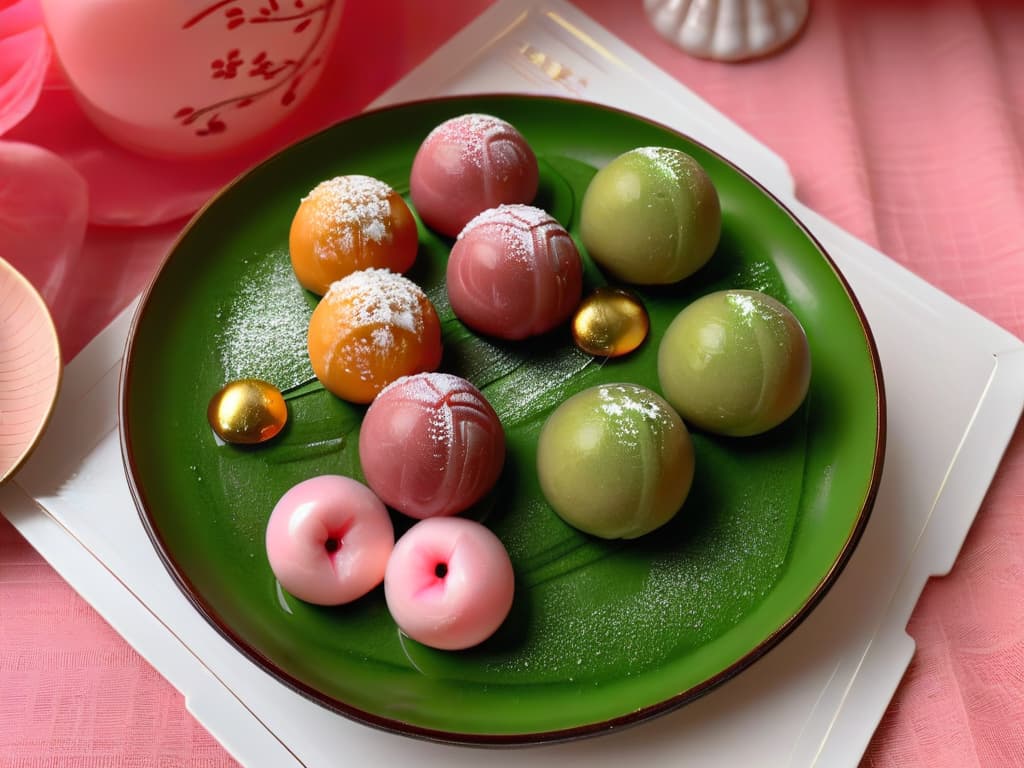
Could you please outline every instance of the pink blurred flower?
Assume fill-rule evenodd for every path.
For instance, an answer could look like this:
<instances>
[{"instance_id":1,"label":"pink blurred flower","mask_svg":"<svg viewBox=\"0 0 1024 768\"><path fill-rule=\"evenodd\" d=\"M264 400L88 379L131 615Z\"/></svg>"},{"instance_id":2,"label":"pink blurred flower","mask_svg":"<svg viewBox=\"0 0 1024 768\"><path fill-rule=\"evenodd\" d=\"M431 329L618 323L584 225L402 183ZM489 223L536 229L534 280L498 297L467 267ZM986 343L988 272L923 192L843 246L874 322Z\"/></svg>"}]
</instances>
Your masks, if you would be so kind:
<instances>
[{"instance_id":1,"label":"pink blurred flower","mask_svg":"<svg viewBox=\"0 0 1024 768\"><path fill-rule=\"evenodd\" d=\"M15 225L23 231L26 225L11 218L27 214L24 203L16 205L19 189L40 191L76 177L87 192L87 223L109 226L149 226L179 220L195 212L216 190L255 161L251 155L191 162L159 159L140 155L108 139L86 117L58 66L50 67L54 58L39 0L0 0L0 145L12 141L46 150L47 160L42 162L43 152L32 153L35 161L28 163L21 149L14 164L5 160L13 151L5 147L0 155L3 196L0 200L0 246L10 247ZM56 207L69 202L59 194L50 200L39 194L26 194L27 198L47 207L54 221L64 221Z\"/></svg>"},{"instance_id":2,"label":"pink blurred flower","mask_svg":"<svg viewBox=\"0 0 1024 768\"><path fill-rule=\"evenodd\" d=\"M85 180L70 164L54 153L30 144L0 139L0 253L26 275L49 298L61 283L65 270L81 249L87 224L88 190ZM46 80L52 53L37 0L0 0L0 138L21 122L35 109Z\"/></svg>"},{"instance_id":3,"label":"pink blurred flower","mask_svg":"<svg viewBox=\"0 0 1024 768\"><path fill-rule=\"evenodd\" d=\"M333 84L352 64L342 55L346 50L338 45L339 55L325 58L323 69L337 74L314 86L304 105L264 135L237 150L197 159L170 159L143 155L114 141L99 130L86 115L58 63L48 35L39 0L0 0L0 141L14 141L48 150L84 180L88 195L87 223L107 227L149 227L184 221L232 179L281 148L345 116L350 105L339 97ZM247 75L262 77L279 73L285 61L271 61L265 53L254 62L254 71ZM231 49L221 64L224 77L242 73L240 53ZM46 168L51 172L57 165L48 161ZM215 119L209 129L222 127ZM16 190L18 181L8 181ZM0 231L0 246L6 236ZM40 177L31 183L44 183ZM285 96L295 97L289 89Z\"/></svg>"},{"instance_id":4,"label":"pink blurred flower","mask_svg":"<svg viewBox=\"0 0 1024 768\"><path fill-rule=\"evenodd\" d=\"M36 105L45 81L51 58L51 51L40 8L37 0L0 0L0 137L29 114Z\"/></svg>"},{"instance_id":5,"label":"pink blurred flower","mask_svg":"<svg viewBox=\"0 0 1024 768\"><path fill-rule=\"evenodd\" d=\"M65 273L75 261L81 249L87 224L88 189L85 181L72 166L55 154L37 146L0 139L0 253L36 285L47 300L52 299L61 286Z\"/></svg>"}]
</instances>

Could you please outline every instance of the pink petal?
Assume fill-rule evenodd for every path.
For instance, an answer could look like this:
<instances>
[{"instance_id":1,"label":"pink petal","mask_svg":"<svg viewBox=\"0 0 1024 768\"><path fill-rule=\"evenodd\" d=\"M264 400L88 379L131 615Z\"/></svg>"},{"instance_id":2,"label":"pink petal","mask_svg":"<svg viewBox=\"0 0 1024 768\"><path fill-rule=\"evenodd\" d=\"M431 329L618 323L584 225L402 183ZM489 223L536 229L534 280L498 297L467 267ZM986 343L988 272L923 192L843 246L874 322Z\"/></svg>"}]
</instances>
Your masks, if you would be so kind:
<instances>
[{"instance_id":1,"label":"pink petal","mask_svg":"<svg viewBox=\"0 0 1024 768\"><path fill-rule=\"evenodd\" d=\"M212 157L201 160L163 160L140 155L113 142L92 125L75 100L66 81L48 84L31 114L4 138L44 146L67 160L88 183L90 205L89 222L107 226L147 226L171 222L190 215L233 178L276 151L361 109L400 73L399 64L387 53L382 51L367 70L374 76L346 80L346 73L362 69L360 57L366 52L358 46L335 45L322 64L324 72L299 110L267 134L229 156ZM381 23L382 14L361 9L363 4L346 3L341 25L357 28L364 22ZM337 82L346 82L346 88L339 92Z\"/></svg>"},{"instance_id":2,"label":"pink petal","mask_svg":"<svg viewBox=\"0 0 1024 768\"><path fill-rule=\"evenodd\" d=\"M169 222L191 215L234 178L278 149L333 121L332 111L338 108L326 98L272 131L268 135L233 154L193 160L156 158L136 153L109 139L88 120L69 87L46 88L32 113L5 138L44 147L66 159L88 183L90 200L89 222L106 226L149 226Z\"/></svg>"},{"instance_id":3,"label":"pink petal","mask_svg":"<svg viewBox=\"0 0 1024 768\"><path fill-rule=\"evenodd\" d=\"M46 150L32 145L0 140L0 253L33 283L52 307L64 280L65 272L75 264L83 242L87 222L88 190L85 181L66 161Z\"/></svg>"},{"instance_id":4,"label":"pink petal","mask_svg":"<svg viewBox=\"0 0 1024 768\"><path fill-rule=\"evenodd\" d=\"M35 28L40 28L44 26L44 20L39 0L0 0L0 38L8 37Z\"/></svg>"},{"instance_id":5,"label":"pink petal","mask_svg":"<svg viewBox=\"0 0 1024 768\"><path fill-rule=\"evenodd\" d=\"M250 158L211 159L199 161L157 159L136 153L110 140L88 121L69 88L47 88L32 114L9 134L9 138L45 147L67 160L87 182L90 196L89 222L109 226L147 226L179 219L193 213L220 188L254 161Z\"/></svg>"},{"instance_id":6,"label":"pink petal","mask_svg":"<svg viewBox=\"0 0 1024 768\"><path fill-rule=\"evenodd\" d=\"M76 180L88 183L89 220L102 225L145 226L179 219L194 212L217 190L264 155L265 151L232 158L190 162L154 159L138 155L110 141L91 124L81 110L58 67L50 68L51 50L38 0L0 0L0 134L11 140L30 143L51 150L72 165Z\"/></svg>"},{"instance_id":7,"label":"pink petal","mask_svg":"<svg viewBox=\"0 0 1024 768\"><path fill-rule=\"evenodd\" d=\"M0 136L5 133L31 112L37 101L48 72L51 55L48 37L39 20L37 25L32 25L33 19L29 3L22 2L0 10Z\"/></svg>"}]
</instances>

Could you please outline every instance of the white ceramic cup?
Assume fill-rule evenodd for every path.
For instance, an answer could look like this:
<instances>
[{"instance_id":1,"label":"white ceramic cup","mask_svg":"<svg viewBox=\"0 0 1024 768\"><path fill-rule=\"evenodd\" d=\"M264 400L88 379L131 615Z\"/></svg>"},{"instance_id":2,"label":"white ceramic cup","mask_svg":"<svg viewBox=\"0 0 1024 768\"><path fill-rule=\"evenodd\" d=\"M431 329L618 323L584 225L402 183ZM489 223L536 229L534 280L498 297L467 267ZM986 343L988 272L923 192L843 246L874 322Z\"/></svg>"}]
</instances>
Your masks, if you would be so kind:
<instances>
[{"instance_id":1,"label":"white ceramic cup","mask_svg":"<svg viewBox=\"0 0 1024 768\"><path fill-rule=\"evenodd\" d=\"M65 74L89 118L112 139L135 150L162 156L199 156L229 151L260 135L285 117L307 94L323 69L324 57L337 30L343 0L42 0L46 23Z\"/></svg>"}]
</instances>

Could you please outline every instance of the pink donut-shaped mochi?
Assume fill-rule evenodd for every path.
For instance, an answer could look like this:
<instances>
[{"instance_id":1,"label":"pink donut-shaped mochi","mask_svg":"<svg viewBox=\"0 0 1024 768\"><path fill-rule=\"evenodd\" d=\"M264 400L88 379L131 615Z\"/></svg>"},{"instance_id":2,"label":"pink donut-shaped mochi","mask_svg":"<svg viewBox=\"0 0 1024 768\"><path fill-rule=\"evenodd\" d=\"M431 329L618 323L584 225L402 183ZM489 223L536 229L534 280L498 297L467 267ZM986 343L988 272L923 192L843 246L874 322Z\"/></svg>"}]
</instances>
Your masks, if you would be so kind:
<instances>
[{"instance_id":1,"label":"pink donut-shaped mochi","mask_svg":"<svg viewBox=\"0 0 1024 768\"><path fill-rule=\"evenodd\" d=\"M576 245L566 230L544 210L526 205L503 205L483 212L468 223L452 249L447 266L447 289L452 309L462 322L476 331L504 339L517 340L547 332L566 320L579 305L582 292L582 264Z\"/></svg>"},{"instance_id":2,"label":"pink donut-shaped mochi","mask_svg":"<svg viewBox=\"0 0 1024 768\"><path fill-rule=\"evenodd\" d=\"M482 114L466 114L445 121L429 133L415 155L410 177L410 192L413 203L426 225L443 234L454 238L477 213L503 203L530 203L537 193L539 178L536 156L524 137L509 123L496 117Z\"/></svg>"},{"instance_id":3,"label":"pink donut-shaped mochi","mask_svg":"<svg viewBox=\"0 0 1024 768\"><path fill-rule=\"evenodd\" d=\"M323 605L335 605L350 602L362 596L381 583L394 543L394 530L388 511L379 498L363 484L345 476L323 475L298 483L284 494L272 511L266 531L266 549L272 571L284 589L303 601Z\"/></svg>"},{"instance_id":4,"label":"pink donut-shaped mochi","mask_svg":"<svg viewBox=\"0 0 1024 768\"><path fill-rule=\"evenodd\" d=\"M446 650L458 650L477 645L495 632L509 614L514 596L514 572L506 549L496 535L480 523L462 517L440 517L419 521L398 540L388 564L385 577L385 594L387 605L396 623L408 636L425 645Z\"/></svg>"},{"instance_id":5,"label":"pink donut-shaped mochi","mask_svg":"<svg viewBox=\"0 0 1024 768\"><path fill-rule=\"evenodd\" d=\"M465 379L445 373L423 373L398 379L378 395L365 414L359 436L360 461L367 483L383 501L398 511L417 519L458 514L478 501L494 486L501 473L505 456L505 435L497 414L481 392Z\"/></svg>"}]
</instances>

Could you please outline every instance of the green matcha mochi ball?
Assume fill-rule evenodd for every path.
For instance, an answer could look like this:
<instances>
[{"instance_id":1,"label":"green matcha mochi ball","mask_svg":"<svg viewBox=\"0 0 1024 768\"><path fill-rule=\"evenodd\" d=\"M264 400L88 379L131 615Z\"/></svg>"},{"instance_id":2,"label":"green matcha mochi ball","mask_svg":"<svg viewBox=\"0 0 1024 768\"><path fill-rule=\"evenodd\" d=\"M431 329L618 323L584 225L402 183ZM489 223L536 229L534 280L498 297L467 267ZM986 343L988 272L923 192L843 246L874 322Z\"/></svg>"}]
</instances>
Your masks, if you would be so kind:
<instances>
[{"instance_id":1,"label":"green matcha mochi ball","mask_svg":"<svg viewBox=\"0 0 1024 768\"><path fill-rule=\"evenodd\" d=\"M687 423L715 433L733 436L749 436L769 430L787 419L802 403L808 390L811 368L810 352L803 327L790 310L772 297L757 291L727 290L705 295L682 310L665 330L658 351L658 373L662 392Z\"/></svg>"},{"instance_id":2,"label":"green matcha mochi ball","mask_svg":"<svg viewBox=\"0 0 1024 768\"><path fill-rule=\"evenodd\" d=\"M546 500L567 524L604 539L633 539L656 529L674 517L687 497L694 475L694 454L690 436L679 416L663 398L645 387L624 383L595 386L570 397L549 416L540 433L537 458L538 476Z\"/></svg>"},{"instance_id":3,"label":"green matcha mochi ball","mask_svg":"<svg viewBox=\"0 0 1024 768\"><path fill-rule=\"evenodd\" d=\"M625 152L596 173L583 197L580 224L581 239L591 258L617 279L634 284L667 284L676 282L694 273L709 260L719 241L721 226L721 210L717 192L709 176L695 159L680 150L656 147L644 147Z\"/></svg>"}]
</instances>

